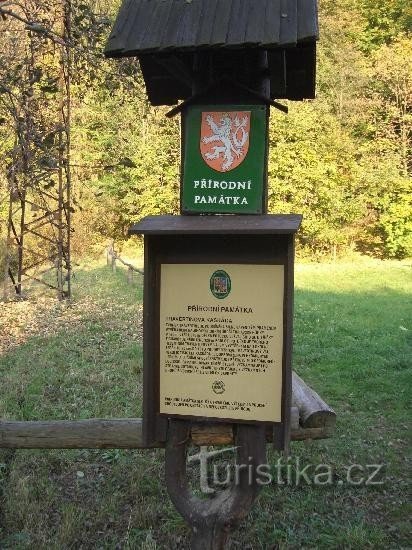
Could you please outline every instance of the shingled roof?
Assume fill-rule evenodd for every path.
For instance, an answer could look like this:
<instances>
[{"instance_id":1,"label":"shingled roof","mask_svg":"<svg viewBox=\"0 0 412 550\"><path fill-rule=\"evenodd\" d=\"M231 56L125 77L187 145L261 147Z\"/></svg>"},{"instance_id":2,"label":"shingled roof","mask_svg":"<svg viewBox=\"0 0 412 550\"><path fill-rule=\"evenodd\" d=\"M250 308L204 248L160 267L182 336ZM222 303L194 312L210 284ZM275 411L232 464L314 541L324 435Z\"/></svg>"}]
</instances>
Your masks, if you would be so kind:
<instances>
[{"instance_id":1,"label":"shingled roof","mask_svg":"<svg viewBox=\"0 0 412 550\"><path fill-rule=\"evenodd\" d=\"M183 85L181 76L175 75L182 82L171 85L171 74L164 68L168 58L178 56L185 67L191 70L194 52L209 52L216 57L227 57L237 50L268 50L272 84L271 97L287 97L294 99L314 96L314 73L315 43L318 37L317 0L124 0L106 46L105 55L109 57L139 56L150 99L156 104L170 104L190 96L189 83ZM288 72L288 64L292 74L292 81L296 81L296 72L300 73L301 82L295 91L283 84L279 87L284 75L275 75L276 71ZM168 92L161 93L156 85L163 80L162 87L166 84L172 87ZM294 50L299 50L298 54L289 54ZM253 53L249 60L253 62Z\"/></svg>"}]
</instances>

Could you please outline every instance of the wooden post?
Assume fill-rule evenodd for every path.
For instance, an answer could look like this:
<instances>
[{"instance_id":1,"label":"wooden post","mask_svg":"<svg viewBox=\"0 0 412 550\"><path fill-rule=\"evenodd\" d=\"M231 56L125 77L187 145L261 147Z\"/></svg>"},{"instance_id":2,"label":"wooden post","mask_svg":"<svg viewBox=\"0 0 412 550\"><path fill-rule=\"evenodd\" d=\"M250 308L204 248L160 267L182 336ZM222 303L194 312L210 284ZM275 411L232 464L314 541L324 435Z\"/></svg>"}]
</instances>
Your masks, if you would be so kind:
<instances>
[{"instance_id":1,"label":"wooden post","mask_svg":"<svg viewBox=\"0 0 412 550\"><path fill-rule=\"evenodd\" d=\"M255 475L249 476L250 469L255 472L258 465L266 463L266 445L265 430L263 426L246 424L237 426L235 443L237 447L237 457L236 464L241 467L235 470L240 474L232 482L231 487L217 494L215 498L201 499L193 495L189 487L186 474L187 462L187 446L190 439L190 421L170 419L165 456L166 483L170 498L179 512L190 526L192 531L192 550L224 550L231 528L238 524L249 512L260 489Z\"/></svg>"},{"instance_id":2,"label":"wooden post","mask_svg":"<svg viewBox=\"0 0 412 550\"><path fill-rule=\"evenodd\" d=\"M133 284L133 269L130 267L128 267L127 272L127 280L128 284Z\"/></svg>"},{"instance_id":3,"label":"wooden post","mask_svg":"<svg viewBox=\"0 0 412 550\"><path fill-rule=\"evenodd\" d=\"M221 427L214 426L215 437L208 439L212 446L217 440L221 445L223 437L237 445L243 436L242 446L251 450L245 460L238 456L238 464L249 466L249 455L253 463L265 464L264 455L267 428L277 427L275 443L277 449L286 449L289 440L290 428L291 333L293 278L293 237L300 224L301 216L178 216L147 217L129 232L145 235L144 355L144 411L143 442L149 446L160 440L166 447L167 487L172 501L188 523L193 533L192 549L223 548L230 529L247 513L257 493L255 482L234 484L229 490L217 492L215 498L205 498L198 502L187 487L185 458L188 443L209 432L216 418L220 419ZM264 287L269 300L277 296L271 307L273 314L270 321L261 322L257 312L265 309L268 300L261 304L256 298L249 308L248 296L233 294L246 311L253 315L252 304L256 305L255 316L242 321L254 328L265 323L275 334L278 344L270 353L275 357L279 375L277 382L264 385L259 377L256 381L268 394L259 408L251 399L250 406L233 410L232 405L249 403L248 386L244 384L234 396L221 398L219 392L214 390L212 377L207 378L208 386L204 393L207 404L217 405L213 415L200 414L189 393L188 404L179 395L181 389L173 386L167 378L159 350L166 349L165 338L161 344L160 335L169 317L191 315L195 303L215 311L225 311L228 306L223 302L217 302L217 291L212 285L213 275L222 273L230 281L230 274L239 285L244 280L234 267L240 265L248 278L244 284L247 289L250 280L254 280L254 264L258 274L271 269L272 275L262 280L270 282ZM175 274L187 269L187 264L196 265L195 286L177 284ZM234 358L241 357L236 350L229 351L226 342L216 336L216 345L220 354L213 357L218 362L221 355L232 353ZM187 346L197 345L201 352L203 344L196 315L189 318L197 333L196 345L189 342ZM185 330L180 332L177 324L173 341L177 340L179 350L185 347ZM223 391L233 391L233 380L224 379ZM262 410L272 403L279 405L273 414ZM237 327L244 317L235 318L232 327ZM230 272L215 271L222 263ZM160 296L174 296L172 305ZM188 417L197 420L189 431ZM200 423L204 424L203 433L195 432ZM229 294L231 290L230 282L224 287ZM278 324L283 327L282 333L276 333ZM199 284L202 290L198 298L197 289ZM160 387L168 398L161 397ZM173 349L168 354L173 358ZM203 264L214 266L205 268Z\"/></svg>"}]
</instances>

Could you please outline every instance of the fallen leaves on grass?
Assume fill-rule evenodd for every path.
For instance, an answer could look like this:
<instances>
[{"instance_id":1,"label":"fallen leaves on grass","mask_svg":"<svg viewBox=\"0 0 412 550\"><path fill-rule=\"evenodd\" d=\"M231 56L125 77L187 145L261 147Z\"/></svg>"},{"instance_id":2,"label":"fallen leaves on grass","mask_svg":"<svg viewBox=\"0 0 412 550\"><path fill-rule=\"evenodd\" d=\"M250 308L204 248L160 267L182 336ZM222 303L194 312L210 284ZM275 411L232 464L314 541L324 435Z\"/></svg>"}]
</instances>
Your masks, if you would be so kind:
<instances>
[{"instance_id":1,"label":"fallen leaves on grass","mask_svg":"<svg viewBox=\"0 0 412 550\"><path fill-rule=\"evenodd\" d=\"M13 301L0 304L0 356L23 344L30 338L36 336L48 337L56 335L67 329L71 329L80 324L86 319L109 319L112 326L117 326L121 321L119 317L119 305L112 302L103 304L98 302L91 297L83 297L75 301L67 302L62 302L51 296L44 295L38 296L34 295L24 300ZM140 341L142 336L141 321L142 305L136 303L133 307L133 311L130 311L131 318L136 320L127 325L127 336L131 339ZM97 341L99 336L95 336Z\"/></svg>"}]
</instances>

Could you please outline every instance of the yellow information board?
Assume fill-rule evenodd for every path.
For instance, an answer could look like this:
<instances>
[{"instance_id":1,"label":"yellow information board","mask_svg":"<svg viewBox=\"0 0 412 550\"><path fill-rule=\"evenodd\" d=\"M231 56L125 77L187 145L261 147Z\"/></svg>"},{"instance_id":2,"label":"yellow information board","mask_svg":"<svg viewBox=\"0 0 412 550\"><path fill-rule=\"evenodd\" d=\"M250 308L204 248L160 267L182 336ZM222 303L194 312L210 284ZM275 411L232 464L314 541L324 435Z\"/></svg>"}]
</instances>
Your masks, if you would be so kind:
<instances>
[{"instance_id":1,"label":"yellow information board","mask_svg":"<svg viewBox=\"0 0 412 550\"><path fill-rule=\"evenodd\" d=\"M196 416L249 421L281 422L282 383L284 281L284 267L280 265L212 264L161 264L160 307L160 413L171 415Z\"/></svg>"}]
</instances>

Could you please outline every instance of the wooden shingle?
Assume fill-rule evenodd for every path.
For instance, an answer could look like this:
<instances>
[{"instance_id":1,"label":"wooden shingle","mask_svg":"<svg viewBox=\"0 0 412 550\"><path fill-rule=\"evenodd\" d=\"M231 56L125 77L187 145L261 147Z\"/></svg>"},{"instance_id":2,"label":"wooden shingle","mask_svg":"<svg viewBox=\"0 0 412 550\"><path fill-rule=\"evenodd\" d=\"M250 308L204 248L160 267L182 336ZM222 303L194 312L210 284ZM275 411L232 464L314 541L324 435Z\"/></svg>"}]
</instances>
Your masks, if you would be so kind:
<instances>
[{"instance_id":1,"label":"wooden shingle","mask_svg":"<svg viewBox=\"0 0 412 550\"><path fill-rule=\"evenodd\" d=\"M201 52L210 56L210 67L230 64L231 57L238 62L235 51L251 49L255 53L245 57L245 62L255 62L254 54L262 50L268 52L271 84L271 98L301 99L314 96L314 67L316 43L318 37L317 0L124 0L104 51L107 57L124 57L137 56L140 60L150 101L155 104L172 104L189 96L191 92L182 80L183 71L192 74L195 57ZM181 69L173 74L179 63ZM175 62L168 67L172 56ZM243 84L251 85L244 80Z\"/></svg>"}]
</instances>

